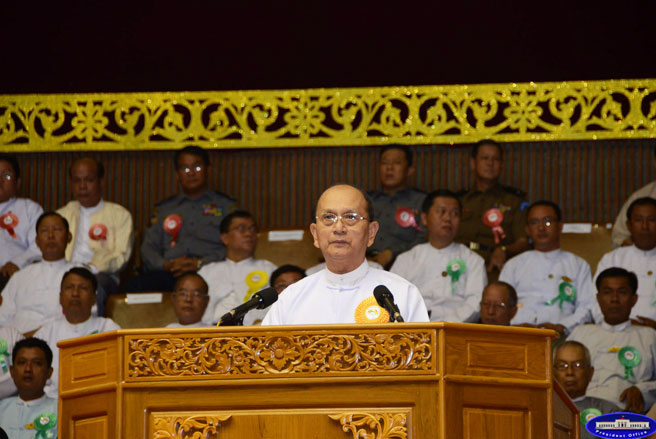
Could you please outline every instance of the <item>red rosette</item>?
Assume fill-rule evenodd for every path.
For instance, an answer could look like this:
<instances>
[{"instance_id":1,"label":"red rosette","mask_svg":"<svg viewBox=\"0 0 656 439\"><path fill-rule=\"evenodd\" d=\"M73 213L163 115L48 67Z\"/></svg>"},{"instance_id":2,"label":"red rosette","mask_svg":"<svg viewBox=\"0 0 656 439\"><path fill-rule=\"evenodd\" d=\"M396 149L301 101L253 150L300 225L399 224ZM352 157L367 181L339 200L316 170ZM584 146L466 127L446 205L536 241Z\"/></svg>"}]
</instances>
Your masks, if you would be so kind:
<instances>
[{"instance_id":1,"label":"red rosette","mask_svg":"<svg viewBox=\"0 0 656 439\"><path fill-rule=\"evenodd\" d=\"M413 209L409 207L398 207L395 213L395 220L398 225L404 228L412 227L418 230L423 230L417 225L415 214Z\"/></svg>"},{"instance_id":2,"label":"red rosette","mask_svg":"<svg viewBox=\"0 0 656 439\"><path fill-rule=\"evenodd\" d=\"M17 234L15 233L15 229L19 223L18 217L10 211L0 217L0 227L4 229L9 233L11 237L15 239L17 238Z\"/></svg>"},{"instance_id":3,"label":"red rosette","mask_svg":"<svg viewBox=\"0 0 656 439\"><path fill-rule=\"evenodd\" d=\"M175 247L178 237L179 231L182 225L182 221L181 217L177 214L171 214L164 219L163 226L165 232L171 235L171 247Z\"/></svg>"},{"instance_id":4,"label":"red rosette","mask_svg":"<svg viewBox=\"0 0 656 439\"><path fill-rule=\"evenodd\" d=\"M503 219L503 213L498 208L493 208L486 211L483 215L482 219L484 224L492 229L494 236L494 240L495 244L499 244L501 240L506 237L504 230L501 226Z\"/></svg>"},{"instance_id":5,"label":"red rosette","mask_svg":"<svg viewBox=\"0 0 656 439\"><path fill-rule=\"evenodd\" d=\"M88 233L91 240L98 241L107 239L108 228L102 223L98 223L91 226Z\"/></svg>"}]
</instances>

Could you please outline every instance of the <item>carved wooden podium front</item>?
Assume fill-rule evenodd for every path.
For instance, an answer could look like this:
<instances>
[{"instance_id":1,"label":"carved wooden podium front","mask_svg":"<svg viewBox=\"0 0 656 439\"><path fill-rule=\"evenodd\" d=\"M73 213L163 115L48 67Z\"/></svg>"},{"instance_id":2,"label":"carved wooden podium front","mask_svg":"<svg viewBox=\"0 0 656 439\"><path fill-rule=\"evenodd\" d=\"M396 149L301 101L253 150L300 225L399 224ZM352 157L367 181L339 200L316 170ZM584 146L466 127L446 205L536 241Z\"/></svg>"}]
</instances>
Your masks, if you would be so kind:
<instances>
[{"instance_id":1,"label":"carved wooden podium front","mask_svg":"<svg viewBox=\"0 0 656 439\"><path fill-rule=\"evenodd\" d=\"M123 330L60 342L61 355L59 425L61 438L118 438L325 439L486 438L578 438L576 411L570 403L554 395L551 373L551 331L466 324L434 323L427 324L341 325L270 327Z\"/></svg>"}]
</instances>

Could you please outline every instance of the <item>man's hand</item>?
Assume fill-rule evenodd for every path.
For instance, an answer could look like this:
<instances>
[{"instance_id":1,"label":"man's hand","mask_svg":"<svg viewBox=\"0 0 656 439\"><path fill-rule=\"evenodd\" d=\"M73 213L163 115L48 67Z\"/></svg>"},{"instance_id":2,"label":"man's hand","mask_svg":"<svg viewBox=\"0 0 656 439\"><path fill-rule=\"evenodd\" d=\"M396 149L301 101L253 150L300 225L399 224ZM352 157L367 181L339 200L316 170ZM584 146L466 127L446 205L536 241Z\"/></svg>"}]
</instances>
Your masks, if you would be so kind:
<instances>
[{"instance_id":1,"label":"man's hand","mask_svg":"<svg viewBox=\"0 0 656 439\"><path fill-rule=\"evenodd\" d=\"M501 271L506 261L506 252L500 247L496 247L490 256L490 259L487 267L487 271L490 272L495 268Z\"/></svg>"},{"instance_id":2,"label":"man's hand","mask_svg":"<svg viewBox=\"0 0 656 439\"><path fill-rule=\"evenodd\" d=\"M196 272L198 268L198 263L199 259L185 256L166 261L164 264L164 269L170 272L176 277L186 272Z\"/></svg>"},{"instance_id":3,"label":"man's hand","mask_svg":"<svg viewBox=\"0 0 656 439\"><path fill-rule=\"evenodd\" d=\"M0 268L0 275L4 277L10 277L16 272L20 270L18 266L11 262L7 262L6 264L1 267Z\"/></svg>"},{"instance_id":4,"label":"man's hand","mask_svg":"<svg viewBox=\"0 0 656 439\"><path fill-rule=\"evenodd\" d=\"M651 328L656 330L656 321L652 319L642 316L638 316L634 319L630 319L632 323L637 325L651 327Z\"/></svg>"},{"instance_id":5,"label":"man's hand","mask_svg":"<svg viewBox=\"0 0 656 439\"><path fill-rule=\"evenodd\" d=\"M554 324L546 322L538 325L536 326L539 328L546 329L550 329L558 332L561 338L562 337L563 337L566 328L563 325L559 324Z\"/></svg>"},{"instance_id":6,"label":"man's hand","mask_svg":"<svg viewBox=\"0 0 656 439\"><path fill-rule=\"evenodd\" d=\"M644 404L642 394L640 390L637 387L633 386L628 388L622 392L619 399L622 401L626 400L625 410L630 411L636 413L643 413Z\"/></svg>"},{"instance_id":7,"label":"man's hand","mask_svg":"<svg viewBox=\"0 0 656 439\"><path fill-rule=\"evenodd\" d=\"M384 268L392 261L393 257L393 253L390 249L386 249L384 250L373 257L373 260L378 263Z\"/></svg>"}]
</instances>

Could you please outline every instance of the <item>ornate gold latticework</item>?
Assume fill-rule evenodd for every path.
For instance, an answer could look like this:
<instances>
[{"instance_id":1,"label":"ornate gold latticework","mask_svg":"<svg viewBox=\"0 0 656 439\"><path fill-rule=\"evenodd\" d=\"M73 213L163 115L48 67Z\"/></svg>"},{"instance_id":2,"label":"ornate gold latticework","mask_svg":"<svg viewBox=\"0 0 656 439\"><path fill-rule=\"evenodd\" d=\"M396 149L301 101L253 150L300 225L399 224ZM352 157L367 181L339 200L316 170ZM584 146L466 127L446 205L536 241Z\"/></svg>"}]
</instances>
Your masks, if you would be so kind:
<instances>
[{"instance_id":1,"label":"ornate gold latticework","mask_svg":"<svg viewBox=\"0 0 656 439\"><path fill-rule=\"evenodd\" d=\"M218 439L221 423L231 418L231 415L204 415L160 414L154 414L153 417L154 430L153 439Z\"/></svg>"},{"instance_id":2,"label":"ornate gold latticework","mask_svg":"<svg viewBox=\"0 0 656 439\"><path fill-rule=\"evenodd\" d=\"M557 83L533 83L436 86L213 92L187 92L37 95L0 95L0 149L15 151L174 149L193 142L207 148L364 145L387 143L423 144L465 143L487 137L503 141L560 140L615 138L656 138L656 79L639 80L577 81Z\"/></svg>"},{"instance_id":3,"label":"ornate gold latticework","mask_svg":"<svg viewBox=\"0 0 656 439\"><path fill-rule=\"evenodd\" d=\"M407 439L407 420L408 412L404 413L346 413L335 415L329 415L330 418L340 422L345 432L351 432L354 439Z\"/></svg>"},{"instance_id":4,"label":"ornate gold latticework","mask_svg":"<svg viewBox=\"0 0 656 439\"><path fill-rule=\"evenodd\" d=\"M130 338L128 345L128 379L134 380L151 377L212 375L215 379L222 375L230 378L271 374L340 375L365 372L386 373L414 371L426 373L435 373L434 334L429 331L407 333L364 333L340 335L324 334L249 336L158 338Z\"/></svg>"}]
</instances>

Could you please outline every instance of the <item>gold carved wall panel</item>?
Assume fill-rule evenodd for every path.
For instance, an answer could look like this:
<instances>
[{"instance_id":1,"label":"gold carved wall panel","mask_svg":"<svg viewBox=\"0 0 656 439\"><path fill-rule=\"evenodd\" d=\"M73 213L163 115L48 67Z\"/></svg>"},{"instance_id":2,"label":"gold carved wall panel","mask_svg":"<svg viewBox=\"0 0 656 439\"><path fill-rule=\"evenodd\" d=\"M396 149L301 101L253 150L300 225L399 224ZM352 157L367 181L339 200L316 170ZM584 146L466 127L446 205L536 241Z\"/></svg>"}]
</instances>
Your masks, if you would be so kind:
<instances>
[{"instance_id":1,"label":"gold carved wall panel","mask_svg":"<svg viewBox=\"0 0 656 439\"><path fill-rule=\"evenodd\" d=\"M0 95L0 150L18 152L81 150L123 150L176 149L190 143L209 148L280 147L366 145L389 143L420 144L447 144L466 143L489 137L501 141L572 140L656 137L656 79L638 80L577 81L553 83L529 83L380 87L370 88L133 93L32 95Z\"/></svg>"},{"instance_id":2,"label":"gold carved wall panel","mask_svg":"<svg viewBox=\"0 0 656 439\"><path fill-rule=\"evenodd\" d=\"M408 430L407 425L409 412L403 412L401 413L346 413L328 416L334 420L340 422L344 431L351 433L353 439L408 439Z\"/></svg>"},{"instance_id":3,"label":"gold carved wall panel","mask_svg":"<svg viewBox=\"0 0 656 439\"><path fill-rule=\"evenodd\" d=\"M179 378L206 375L213 378L264 377L271 374L289 374L305 376L347 375L361 373L402 373L415 372L426 375L436 373L435 334L431 330L402 333L311 334L293 335L231 335L211 337L207 336L171 338L143 337L129 338L127 346L127 380L134 381L170 376Z\"/></svg>"}]
</instances>

